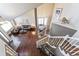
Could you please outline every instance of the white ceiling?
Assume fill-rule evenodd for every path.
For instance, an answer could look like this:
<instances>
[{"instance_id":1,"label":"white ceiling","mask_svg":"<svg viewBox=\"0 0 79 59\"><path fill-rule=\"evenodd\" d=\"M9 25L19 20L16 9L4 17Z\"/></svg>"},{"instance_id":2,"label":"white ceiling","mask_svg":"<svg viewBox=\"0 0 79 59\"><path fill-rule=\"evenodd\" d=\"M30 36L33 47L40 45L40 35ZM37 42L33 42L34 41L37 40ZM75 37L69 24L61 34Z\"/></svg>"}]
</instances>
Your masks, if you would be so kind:
<instances>
[{"instance_id":1,"label":"white ceiling","mask_svg":"<svg viewBox=\"0 0 79 59\"><path fill-rule=\"evenodd\" d=\"M7 18L14 18L26 12L27 12L32 9L42 4L40 3L0 3L0 16Z\"/></svg>"}]
</instances>

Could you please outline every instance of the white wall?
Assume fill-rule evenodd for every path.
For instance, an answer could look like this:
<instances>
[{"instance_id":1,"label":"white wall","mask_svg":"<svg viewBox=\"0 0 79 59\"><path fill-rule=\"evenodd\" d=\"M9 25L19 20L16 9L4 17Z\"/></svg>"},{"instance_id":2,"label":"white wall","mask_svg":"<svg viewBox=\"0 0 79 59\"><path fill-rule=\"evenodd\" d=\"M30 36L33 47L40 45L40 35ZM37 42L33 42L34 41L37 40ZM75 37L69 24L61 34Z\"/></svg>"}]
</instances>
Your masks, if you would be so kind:
<instances>
[{"instance_id":1,"label":"white wall","mask_svg":"<svg viewBox=\"0 0 79 59\"><path fill-rule=\"evenodd\" d=\"M34 8L38 7L39 6L43 3L20 3L18 4L18 3L0 3L0 16L3 17L4 20L9 20L9 21L13 19L15 19L15 18L18 19L16 21L20 23L21 21L24 22L26 24L27 21L25 21L25 19L29 19L29 21L31 21L30 24L34 24L35 21L34 21L34 17L33 16L34 14L32 13L32 11L30 13L29 10L32 10ZM32 18L33 20L31 20ZM29 12L29 13L28 12Z\"/></svg>"},{"instance_id":2,"label":"white wall","mask_svg":"<svg viewBox=\"0 0 79 59\"><path fill-rule=\"evenodd\" d=\"M20 16L15 18L16 23L19 24L28 24L27 18L28 19L30 24L35 26L35 22L34 9L30 10L29 12L27 12L22 15L20 15ZM52 11L54 7L54 4L50 3L52 4L48 3L50 4L46 3L48 4L43 4L37 7L37 17L51 17L52 16L52 12L54 11Z\"/></svg>"},{"instance_id":3,"label":"white wall","mask_svg":"<svg viewBox=\"0 0 79 59\"><path fill-rule=\"evenodd\" d=\"M35 20L34 13L34 9L20 16L15 18L16 23L19 24L23 24L30 25L28 24L32 25L35 25ZM28 21L27 22L27 20L28 20Z\"/></svg>"},{"instance_id":4,"label":"white wall","mask_svg":"<svg viewBox=\"0 0 79 59\"><path fill-rule=\"evenodd\" d=\"M54 3L47 3L40 5L37 9L37 17L47 17L47 28L49 28L51 20L54 7Z\"/></svg>"},{"instance_id":5,"label":"white wall","mask_svg":"<svg viewBox=\"0 0 79 59\"><path fill-rule=\"evenodd\" d=\"M71 27L77 30L78 30L76 34L75 33L74 37L79 37L79 4L75 3L77 4L74 3L70 4L72 3L67 4L69 3L64 3L62 4L55 4L54 12L53 15L52 22L60 24L62 22L59 20L63 19L61 18L65 16L68 20L69 19L70 20L70 24L68 25L64 25L70 27ZM59 19L57 20L55 16L56 7L57 8L63 8L62 13ZM62 23L61 25L63 25Z\"/></svg>"},{"instance_id":6,"label":"white wall","mask_svg":"<svg viewBox=\"0 0 79 59\"><path fill-rule=\"evenodd\" d=\"M79 25L78 27L79 23L78 25L79 21L79 4L73 4L75 3L71 4L65 4L64 6L63 13L61 17L66 16L69 20L70 18L70 22L75 26L75 29L79 30Z\"/></svg>"},{"instance_id":7,"label":"white wall","mask_svg":"<svg viewBox=\"0 0 79 59\"><path fill-rule=\"evenodd\" d=\"M37 9L37 16L40 17L47 17L51 16L53 11L54 5L53 3L47 3L40 5Z\"/></svg>"},{"instance_id":8,"label":"white wall","mask_svg":"<svg viewBox=\"0 0 79 59\"><path fill-rule=\"evenodd\" d=\"M24 13L24 12L28 12L30 10L39 6L40 5L42 4L40 3L0 3L0 16L4 17L6 19L11 19L9 20L13 19L18 16Z\"/></svg>"}]
</instances>

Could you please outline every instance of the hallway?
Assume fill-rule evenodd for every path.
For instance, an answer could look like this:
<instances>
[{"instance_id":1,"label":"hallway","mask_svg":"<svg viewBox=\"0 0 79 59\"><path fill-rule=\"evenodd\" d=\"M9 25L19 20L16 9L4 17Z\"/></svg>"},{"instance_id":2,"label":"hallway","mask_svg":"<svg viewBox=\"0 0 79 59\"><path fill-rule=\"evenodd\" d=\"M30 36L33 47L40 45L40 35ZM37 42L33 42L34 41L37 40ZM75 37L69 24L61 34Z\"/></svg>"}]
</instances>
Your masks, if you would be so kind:
<instances>
[{"instance_id":1,"label":"hallway","mask_svg":"<svg viewBox=\"0 0 79 59\"><path fill-rule=\"evenodd\" d=\"M16 37L18 37L21 42L21 44L19 48L17 49L17 53L18 52L20 56L45 56L45 54L38 49L36 47L36 42L37 38L36 40L36 35L32 35L32 32L29 31L29 32L21 34L16 35Z\"/></svg>"}]
</instances>

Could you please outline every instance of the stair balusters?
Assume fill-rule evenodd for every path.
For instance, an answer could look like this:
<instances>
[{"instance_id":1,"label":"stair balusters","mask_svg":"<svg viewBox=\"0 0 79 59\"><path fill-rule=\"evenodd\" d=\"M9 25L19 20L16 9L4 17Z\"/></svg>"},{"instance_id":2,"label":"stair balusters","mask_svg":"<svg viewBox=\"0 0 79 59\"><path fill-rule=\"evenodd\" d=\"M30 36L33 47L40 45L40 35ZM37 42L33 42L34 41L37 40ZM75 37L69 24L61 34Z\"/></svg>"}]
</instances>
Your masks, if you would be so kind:
<instances>
[{"instance_id":1,"label":"stair balusters","mask_svg":"<svg viewBox=\"0 0 79 59\"><path fill-rule=\"evenodd\" d=\"M68 54L72 56L76 56L79 55L79 45L76 45L77 42L78 44L78 40L74 39L76 38L70 37L68 35L66 36L48 36L48 42L46 38L44 40L40 40L41 44L44 43L45 43L45 41L49 43L51 46L60 47L61 51L64 51L66 55L67 54ZM43 41L43 42L42 43L42 41Z\"/></svg>"}]
</instances>

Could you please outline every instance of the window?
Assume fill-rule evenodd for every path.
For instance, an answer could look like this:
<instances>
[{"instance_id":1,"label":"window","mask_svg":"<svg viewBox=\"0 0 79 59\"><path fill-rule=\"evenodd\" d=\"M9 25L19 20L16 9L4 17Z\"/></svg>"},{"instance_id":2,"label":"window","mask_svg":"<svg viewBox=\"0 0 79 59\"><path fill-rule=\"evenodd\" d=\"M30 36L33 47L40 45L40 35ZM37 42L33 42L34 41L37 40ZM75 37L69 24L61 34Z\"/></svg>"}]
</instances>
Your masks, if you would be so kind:
<instances>
[{"instance_id":1,"label":"window","mask_svg":"<svg viewBox=\"0 0 79 59\"><path fill-rule=\"evenodd\" d=\"M43 25L47 25L47 17L38 17L38 22L39 26L40 24Z\"/></svg>"},{"instance_id":2,"label":"window","mask_svg":"<svg viewBox=\"0 0 79 59\"><path fill-rule=\"evenodd\" d=\"M5 21L3 22L2 22L1 26L4 31L7 32L12 28L12 24L10 22L6 21Z\"/></svg>"}]
</instances>

